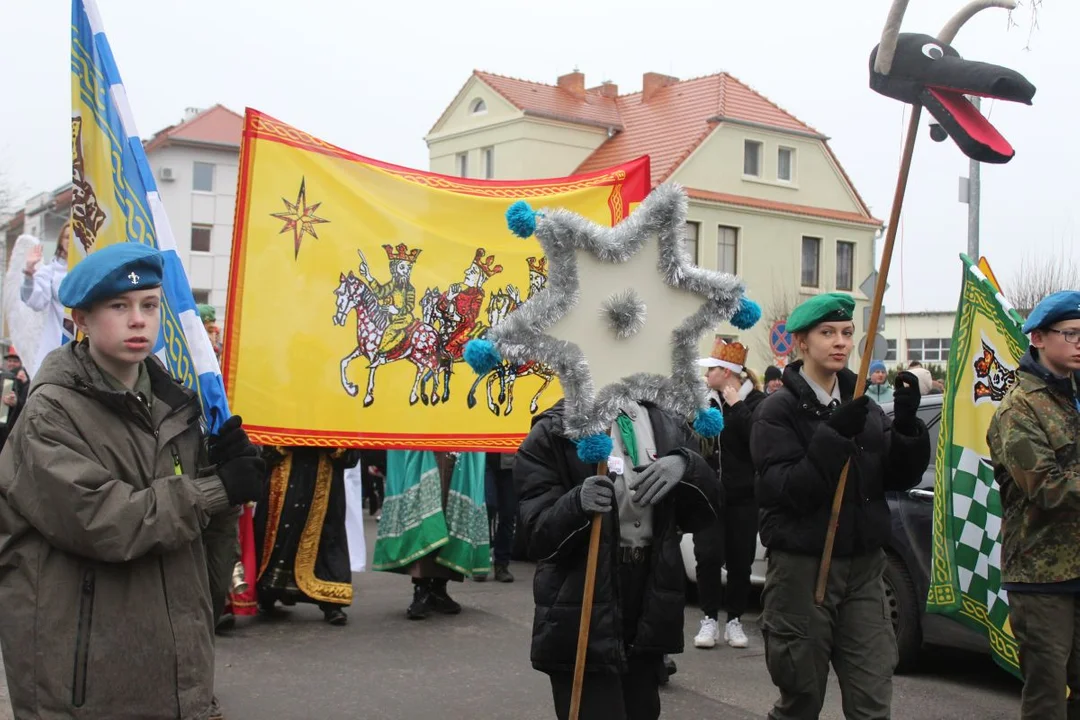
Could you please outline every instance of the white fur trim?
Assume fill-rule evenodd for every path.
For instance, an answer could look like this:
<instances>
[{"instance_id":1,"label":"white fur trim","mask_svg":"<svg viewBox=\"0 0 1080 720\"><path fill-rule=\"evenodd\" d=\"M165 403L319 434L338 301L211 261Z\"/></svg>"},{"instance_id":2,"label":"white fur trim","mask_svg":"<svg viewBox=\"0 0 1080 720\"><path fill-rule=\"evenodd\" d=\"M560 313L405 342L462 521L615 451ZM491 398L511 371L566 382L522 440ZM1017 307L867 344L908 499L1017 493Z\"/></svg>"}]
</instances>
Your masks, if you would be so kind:
<instances>
[{"instance_id":1,"label":"white fur trim","mask_svg":"<svg viewBox=\"0 0 1080 720\"><path fill-rule=\"evenodd\" d=\"M739 392L739 396L740 400L745 400L752 391L753 391L754 387L753 383L749 380L745 380L740 388Z\"/></svg>"}]
</instances>

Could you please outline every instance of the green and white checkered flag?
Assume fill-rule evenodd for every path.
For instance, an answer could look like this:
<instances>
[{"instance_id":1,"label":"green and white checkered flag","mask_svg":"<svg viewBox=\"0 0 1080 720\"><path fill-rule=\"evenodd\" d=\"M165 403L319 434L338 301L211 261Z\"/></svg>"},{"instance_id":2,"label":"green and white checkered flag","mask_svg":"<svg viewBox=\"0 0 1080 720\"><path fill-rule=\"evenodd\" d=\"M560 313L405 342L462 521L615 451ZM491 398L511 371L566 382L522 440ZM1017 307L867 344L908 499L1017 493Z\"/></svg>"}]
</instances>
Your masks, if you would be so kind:
<instances>
[{"instance_id":1,"label":"green and white checkered flag","mask_svg":"<svg viewBox=\"0 0 1080 720\"><path fill-rule=\"evenodd\" d=\"M951 347L936 464L932 566L927 611L947 615L988 636L995 661L1019 678L1018 648L1010 626L1007 594L1001 587L1001 530L1003 510L990 463L986 435L991 419L1009 387L1015 382L1018 364L1029 344L1021 329L1022 321L984 271L963 255L964 276Z\"/></svg>"}]
</instances>

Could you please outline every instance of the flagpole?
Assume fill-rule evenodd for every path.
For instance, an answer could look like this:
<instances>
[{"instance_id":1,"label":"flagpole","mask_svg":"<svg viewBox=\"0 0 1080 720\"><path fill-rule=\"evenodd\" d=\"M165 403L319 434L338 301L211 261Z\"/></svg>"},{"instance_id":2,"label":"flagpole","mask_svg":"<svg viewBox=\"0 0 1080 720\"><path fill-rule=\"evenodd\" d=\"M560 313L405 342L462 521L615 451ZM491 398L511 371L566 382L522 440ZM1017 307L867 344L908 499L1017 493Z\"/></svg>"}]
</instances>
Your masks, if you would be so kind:
<instances>
[{"instance_id":1,"label":"flagpole","mask_svg":"<svg viewBox=\"0 0 1080 720\"><path fill-rule=\"evenodd\" d=\"M854 397L861 397L865 392L883 301L912 160L914 147L917 136L922 106L917 104L913 106L907 129L881 262L874 293L870 316ZM849 458L840 475L833 499L830 518L819 568L815 592L815 603L820 606L824 600L839 518L851 462Z\"/></svg>"}]
</instances>

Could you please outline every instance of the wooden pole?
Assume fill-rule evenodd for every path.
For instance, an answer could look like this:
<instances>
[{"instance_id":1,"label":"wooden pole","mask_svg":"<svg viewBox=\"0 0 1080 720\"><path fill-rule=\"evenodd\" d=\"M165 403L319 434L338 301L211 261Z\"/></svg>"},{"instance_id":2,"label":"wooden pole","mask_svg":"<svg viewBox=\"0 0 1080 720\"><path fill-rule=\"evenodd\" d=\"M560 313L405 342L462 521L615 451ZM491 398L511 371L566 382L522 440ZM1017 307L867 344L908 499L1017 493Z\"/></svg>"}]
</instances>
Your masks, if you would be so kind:
<instances>
[{"instance_id":1,"label":"wooden pole","mask_svg":"<svg viewBox=\"0 0 1080 720\"><path fill-rule=\"evenodd\" d=\"M596 574L602 526L603 514L597 512L592 519L582 603L569 715L569 720L578 720L582 696L586 656L594 596ZM597 475L606 476L608 472L607 462L603 461L597 465Z\"/></svg>"},{"instance_id":2,"label":"wooden pole","mask_svg":"<svg viewBox=\"0 0 1080 720\"><path fill-rule=\"evenodd\" d=\"M909 174L922 109L920 105L914 105L909 119L888 227L867 330L864 350L861 360L854 397L859 397L864 393L882 308L883 300ZM842 470L833 499L830 518L815 588L815 603L821 605L824 600L836 533L850 466L850 458Z\"/></svg>"}]
</instances>

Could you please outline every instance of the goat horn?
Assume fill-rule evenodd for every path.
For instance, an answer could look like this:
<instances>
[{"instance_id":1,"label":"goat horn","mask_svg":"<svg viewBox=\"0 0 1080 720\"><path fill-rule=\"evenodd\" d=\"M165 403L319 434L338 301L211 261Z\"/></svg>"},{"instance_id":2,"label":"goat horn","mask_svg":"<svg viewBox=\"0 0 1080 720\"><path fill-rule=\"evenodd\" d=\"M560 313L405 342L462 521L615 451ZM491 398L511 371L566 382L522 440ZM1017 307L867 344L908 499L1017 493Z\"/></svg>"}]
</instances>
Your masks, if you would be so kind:
<instances>
[{"instance_id":1,"label":"goat horn","mask_svg":"<svg viewBox=\"0 0 1080 720\"><path fill-rule=\"evenodd\" d=\"M879 45L874 66L874 71L879 74L888 74L891 70L897 44L899 31L908 5L908 0L895 0L889 12Z\"/></svg>"},{"instance_id":2,"label":"goat horn","mask_svg":"<svg viewBox=\"0 0 1080 720\"><path fill-rule=\"evenodd\" d=\"M936 38L941 42L947 44L951 44L961 27L976 14L982 10L997 7L1012 10L1017 6L1016 0L972 0L952 17L945 25Z\"/></svg>"}]
</instances>

